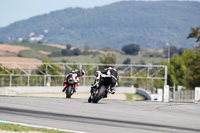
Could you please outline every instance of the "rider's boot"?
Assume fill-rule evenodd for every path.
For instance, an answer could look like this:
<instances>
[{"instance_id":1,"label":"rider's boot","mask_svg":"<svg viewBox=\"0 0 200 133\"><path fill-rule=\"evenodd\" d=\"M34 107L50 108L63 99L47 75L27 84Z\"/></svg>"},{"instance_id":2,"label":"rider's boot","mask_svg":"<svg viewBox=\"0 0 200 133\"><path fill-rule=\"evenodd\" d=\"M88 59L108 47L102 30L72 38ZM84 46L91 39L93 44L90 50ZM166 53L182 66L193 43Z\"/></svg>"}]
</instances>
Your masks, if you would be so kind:
<instances>
[{"instance_id":1,"label":"rider's boot","mask_svg":"<svg viewBox=\"0 0 200 133\"><path fill-rule=\"evenodd\" d=\"M115 94L115 89L110 89L110 93L113 94Z\"/></svg>"}]
</instances>

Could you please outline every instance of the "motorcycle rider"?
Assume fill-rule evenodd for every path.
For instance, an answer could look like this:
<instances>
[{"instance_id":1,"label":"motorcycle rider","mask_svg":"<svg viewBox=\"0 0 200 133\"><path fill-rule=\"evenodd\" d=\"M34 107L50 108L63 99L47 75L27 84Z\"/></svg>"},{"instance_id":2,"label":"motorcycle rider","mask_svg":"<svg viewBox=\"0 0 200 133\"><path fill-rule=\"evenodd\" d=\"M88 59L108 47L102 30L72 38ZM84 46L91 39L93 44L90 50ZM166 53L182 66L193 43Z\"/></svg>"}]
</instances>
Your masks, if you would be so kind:
<instances>
[{"instance_id":1,"label":"motorcycle rider","mask_svg":"<svg viewBox=\"0 0 200 133\"><path fill-rule=\"evenodd\" d=\"M75 70L66 75L66 77L64 81L64 86L65 86L63 90L62 91L63 93L66 89L67 83L67 79L68 75L72 74L73 80L74 78L75 86L74 92L76 92L76 90L79 84L79 77L84 75L85 73L85 71L83 70Z\"/></svg>"},{"instance_id":2,"label":"motorcycle rider","mask_svg":"<svg viewBox=\"0 0 200 133\"><path fill-rule=\"evenodd\" d=\"M110 82L111 86L110 87L110 93L113 94L115 93L115 89L117 85L118 87L118 75L117 70L112 67L114 66L108 66L102 71L96 71L95 75L96 77L94 82L91 87L91 92L94 88L98 88L101 76L102 77L111 77L111 80L107 81ZM106 92L104 96L104 98L106 98L109 90L106 90Z\"/></svg>"}]
</instances>

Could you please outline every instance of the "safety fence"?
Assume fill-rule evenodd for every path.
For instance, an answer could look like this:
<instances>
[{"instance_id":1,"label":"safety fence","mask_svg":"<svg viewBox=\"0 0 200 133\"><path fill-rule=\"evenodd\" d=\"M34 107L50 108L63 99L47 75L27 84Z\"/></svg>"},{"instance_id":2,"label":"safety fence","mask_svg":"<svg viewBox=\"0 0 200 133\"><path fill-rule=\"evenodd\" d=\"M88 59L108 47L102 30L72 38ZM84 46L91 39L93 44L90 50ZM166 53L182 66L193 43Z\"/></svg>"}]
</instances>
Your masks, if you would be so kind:
<instances>
[{"instance_id":1,"label":"safety fence","mask_svg":"<svg viewBox=\"0 0 200 133\"><path fill-rule=\"evenodd\" d=\"M118 71L119 75L119 85L122 86L131 86L136 84L139 86L137 87L146 88L152 88L154 80L155 81L160 80L165 84L166 84L167 78L167 66L161 65L140 65L126 64L128 65L122 64L99 64L77 63L34 63L12 62L14 63L6 62L0 62L0 70L4 71L4 73L0 73L0 86L4 87L9 86L62 86L66 74L67 74L73 70L77 69L80 70L85 70L86 74L82 77L80 79L80 85L86 86L92 84L94 80L94 75L95 71L100 70L104 70L105 66L112 65Z\"/></svg>"},{"instance_id":2,"label":"safety fence","mask_svg":"<svg viewBox=\"0 0 200 133\"><path fill-rule=\"evenodd\" d=\"M194 102L195 100L195 90L180 90L173 92L174 91L170 91L170 101L177 102Z\"/></svg>"},{"instance_id":3,"label":"safety fence","mask_svg":"<svg viewBox=\"0 0 200 133\"><path fill-rule=\"evenodd\" d=\"M28 86L63 86L63 84L65 77L64 75L0 75L0 87L9 87ZM128 87L135 85L137 83L140 88L144 88L149 91L152 91L152 89L154 86L154 84L152 83L156 82L157 79L147 79L149 78L143 79L142 77L140 78L134 79L136 78L126 77L120 76L118 82L119 86L123 86ZM81 86L89 86L94 82L95 76L90 76L86 75L82 77L80 77L79 84Z\"/></svg>"}]
</instances>

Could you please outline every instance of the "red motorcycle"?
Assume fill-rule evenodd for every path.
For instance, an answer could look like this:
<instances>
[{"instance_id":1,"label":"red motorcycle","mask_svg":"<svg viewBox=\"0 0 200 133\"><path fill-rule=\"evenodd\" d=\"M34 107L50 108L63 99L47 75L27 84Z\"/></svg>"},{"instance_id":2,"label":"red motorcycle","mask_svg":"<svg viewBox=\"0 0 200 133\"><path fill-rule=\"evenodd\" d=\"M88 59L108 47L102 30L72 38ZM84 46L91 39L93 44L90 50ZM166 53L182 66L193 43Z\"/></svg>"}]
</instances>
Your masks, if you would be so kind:
<instances>
[{"instance_id":1,"label":"red motorcycle","mask_svg":"<svg viewBox=\"0 0 200 133\"><path fill-rule=\"evenodd\" d=\"M66 96L66 98L71 98L71 97L76 91L76 87L78 87L78 82L75 82L75 79L73 78L73 74L69 74L66 78L64 82L64 86L63 93L65 90Z\"/></svg>"},{"instance_id":2,"label":"red motorcycle","mask_svg":"<svg viewBox=\"0 0 200 133\"><path fill-rule=\"evenodd\" d=\"M83 70L78 71L80 70L74 70L76 71L73 71L67 75L64 81L64 87L63 92L67 93L66 94L66 98L71 98L71 96L75 93L79 83L79 77L84 75L85 73L85 71Z\"/></svg>"}]
</instances>

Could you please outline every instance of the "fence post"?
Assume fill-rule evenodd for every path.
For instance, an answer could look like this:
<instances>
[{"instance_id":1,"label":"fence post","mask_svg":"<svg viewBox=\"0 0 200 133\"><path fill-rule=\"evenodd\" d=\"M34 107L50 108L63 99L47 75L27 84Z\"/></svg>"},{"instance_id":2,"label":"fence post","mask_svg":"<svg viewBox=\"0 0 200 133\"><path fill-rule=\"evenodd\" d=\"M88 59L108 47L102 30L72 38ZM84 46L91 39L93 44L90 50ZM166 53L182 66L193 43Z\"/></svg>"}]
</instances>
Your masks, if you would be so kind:
<instances>
[{"instance_id":1,"label":"fence post","mask_svg":"<svg viewBox=\"0 0 200 133\"><path fill-rule=\"evenodd\" d=\"M80 64L80 70L82 70L82 64Z\"/></svg>"},{"instance_id":2,"label":"fence post","mask_svg":"<svg viewBox=\"0 0 200 133\"><path fill-rule=\"evenodd\" d=\"M200 87L195 87L195 101L198 102L199 102L200 98Z\"/></svg>"},{"instance_id":3,"label":"fence post","mask_svg":"<svg viewBox=\"0 0 200 133\"><path fill-rule=\"evenodd\" d=\"M12 87L12 74L10 74L10 82L9 86Z\"/></svg>"},{"instance_id":4,"label":"fence post","mask_svg":"<svg viewBox=\"0 0 200 133\"><path fill-rule=\"evenodd\" d=\"M169 102L169 85L164 85L164 102Z\"/></svg>"},{"instance_id":5,"label":"fence post","mask_svg":"<svg viewBox=\"0 0 200 133\"><path fill-rule=\"evenodd\" d=\"M27 86L30 86L30 73L28 76L28 80L27 83L28 81Z\"/></svg>"},{"instance_id":6,"label":"fence post","mask_svg":"<svg viewBox=\"0 0 200 133\"><path fill-rule=\"evenodd\" d=\"M173 102L175 102L175 84L174 82L173 91Z\"/></svg>"},{"instance_id":7,"label":"fence post","mask_svg":"<svg viewBox=\"0 0 200 133\"><path fill-rule=\"evenodd\" d=\"M85 87L85 77L84 75L84 80L83 84Z\"/></svg>"},{"instance_id":8,"label":"fence post","mask_svg":"<svg viewBox=\"0 0 200 133\"><path fill-rule=\"evenodd\" d=\"M167 73L168 73L167 69L168 69L166 65L165 68L165 78L164 85L167 85Z\"/></svg>"},{"instance_id":9,"label":"fence post","mask_svg":"<svg viewBox=\"0 0 200 133\"><path fill-rule=\"evenodd\" d=\"M162 101L163 95L163 89L157 89L157 94L158 96L157 101Z\"/></svg>"},{"instance_id":10,"label":"fence post","mask_svg":"<svg viewBox=\"0 0 200 133\"><path fill-rule=\"evenodd\" d=\"M46 75L44 75L44 86L46 86Z\"/></svg>"}]
</instances>

